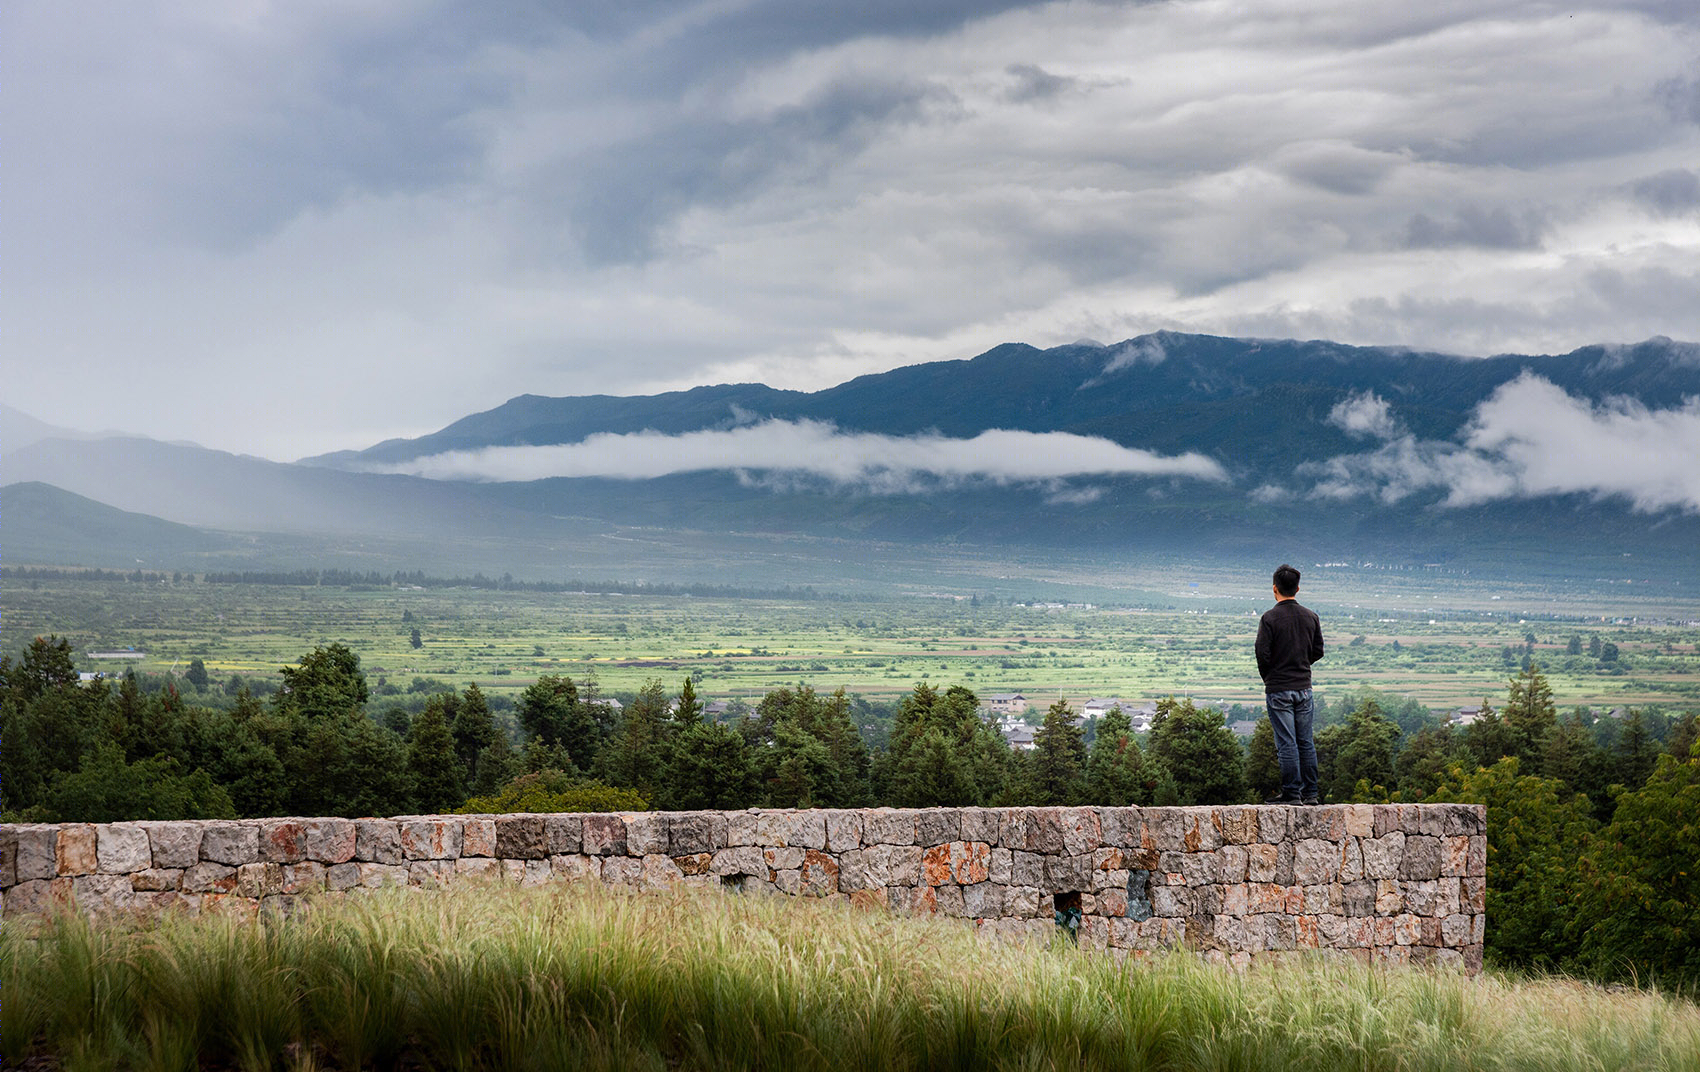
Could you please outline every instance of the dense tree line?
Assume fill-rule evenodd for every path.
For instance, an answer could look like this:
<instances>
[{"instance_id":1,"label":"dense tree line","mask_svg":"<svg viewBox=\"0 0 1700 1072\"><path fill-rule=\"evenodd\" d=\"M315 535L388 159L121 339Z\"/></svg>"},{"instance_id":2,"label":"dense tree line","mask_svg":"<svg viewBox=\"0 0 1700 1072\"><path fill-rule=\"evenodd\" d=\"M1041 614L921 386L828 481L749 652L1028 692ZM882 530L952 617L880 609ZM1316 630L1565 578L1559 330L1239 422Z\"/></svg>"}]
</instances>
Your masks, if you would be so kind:
<instances>
[{"instance_id":1,"label":"dense tree line","mask_svg":"<svg viewBox=\"0 0 1700 1072\"><path fill-rule=\"evenodd\" d=\"M137 675L79 683L68 641L37 637L16 662L0 661L4 683L0 799L9 818L104 821L126 818L381 814L446 811L497 798L525 775L528 787L601 786L628 790L659 808L916 806L987 804L1238 802L1246 793L1240 748L1217 712L1166 699L1145 749L1119 710L1099 723L1089 749L1066 704L1054 706L1031 754L1011 750L970 689L920 684L898 704L888 727L865 723L867 708L841 691L823 695L805 684L775 690L735 721L708 721L688 677L676 694L654 679L618 711L583 683L548 674L521 692L505 725L477 686L430 691L419 710L368 711L372 694L356 655L340 643L316 648L282 671L276 689L262 700L243 680L232 695L208 696L213 681L199 660L190 662L181 694L174 678L144 683Z\"/></svg>"},{"instance_id":2,"label":"dense tree line","mask_svg":"<svg viewBox=\"0 0 1700 1072\"><path fill-rule=\"evenodd\" d=\"M1016 804L1183 804L1243 802L1258 785L1259 740L1254 739L1249 762L1218 711L1166 698L1147 739L1137 739L1119 710L1082 731L1066 703L1053 705L1030 753L1011 750L968 688L919 685L899 703L888 725L870 721L867 706L839 691L825 696L805 684L775 690L744 716L727 722L706 721L689 678L676 695L653 680L618 712L584 683L548 674L523 691L500 722L476 685L459 692L420 678L409 690L411 711L393 704L378 714L357 656L339 643L317 648L283 671L267 697L235 677L217 692L203 664L193 659L182 679L125 677L78 684L67 642L37 639L16 663L5 666L5 807L8 815L76 819L168 814L367 814L446 810L498 793L520 775L545 771L635 791L659 808L695 807ZM1385 771L1360 754L1393 741L1396 727L1367 742L1361 725L1379 725L1371 706L1322 736L1326 749L1336 733L1345 739L1337 769ZM1335 797L1351 793L1355 775Z\"/></svg>"},{"instance_id":3,"label":"dense tree line","mask_svg":"<svg viewBox=\"0 0 1700 1072\"><path fill-rule=\"evenodd\" d=\"M16 662L0 658L0 800L7 820L71 821L467 811L994 805L1178 805L1239 803L1258 799L1278 785L1272 735L1263 720L1244 747L1215 709L1167 697L1142 740L1119 708L1083 728L1064 700L1051 705L1029 751L1012 750L969 688L920 683L898 703L887 727L868 724L866 705L840 691L822 695L806 684L773 690L753 709L729 722L709 719L689 677L676 693L654 679L618 710L586 683L548 674L524 690L502 722L477 686L431 692L414 715L396 706L376 716L358 656L339 643L318 647L281 671L278 689L262 701L243 683L223 709L191 703L170 682L148 691L136 676L79 683L67 641L36 638ZM1317 741L1325 799L1338 802L1467 801L1489 805L1489 951L1498 963L1700 983L1700 731L1694 716L1560 717L1540 669L1532 664L1510 682L1505 702L1462 729L1439 722L1417 704L1366 691L1321 708ZM197 691L209 684L204 666L191 663L187 679Z\"/></svg>"}]
</instances>

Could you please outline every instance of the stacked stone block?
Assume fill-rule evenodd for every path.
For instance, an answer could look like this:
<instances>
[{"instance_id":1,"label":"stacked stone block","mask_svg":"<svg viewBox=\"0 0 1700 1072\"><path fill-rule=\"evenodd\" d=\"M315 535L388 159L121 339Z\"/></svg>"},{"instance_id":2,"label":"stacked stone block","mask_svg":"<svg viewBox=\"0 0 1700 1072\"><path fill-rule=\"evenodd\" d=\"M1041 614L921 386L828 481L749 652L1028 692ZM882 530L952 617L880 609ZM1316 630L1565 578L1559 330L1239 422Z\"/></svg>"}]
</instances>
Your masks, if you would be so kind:
<instances>
[{"instance_id":1,"label":"stacked stone block","mask_svg":"<svg viewBox=\"0 0 1700 1072\"><path fill-rule=\"evenodd\" d=\"M1048 938L1056 934L1058 907L1078 908L1080 944L1125 955L1181 946L1236 964L1322 948L1367 961L1442 963L1479 971L1483 938L1486 859L1483 807L1451 804L1150 808L970 808L443 816L355 819L325 818L0 826L0 887L5 917L34 913L67 901L88 912L292 910L305 896L334 897L387 887L435 888L471 879L533 886L567 879L651 889L680 885L846 899L864 905L961 918L996 936Z\"/></svg>"}]
</instances>

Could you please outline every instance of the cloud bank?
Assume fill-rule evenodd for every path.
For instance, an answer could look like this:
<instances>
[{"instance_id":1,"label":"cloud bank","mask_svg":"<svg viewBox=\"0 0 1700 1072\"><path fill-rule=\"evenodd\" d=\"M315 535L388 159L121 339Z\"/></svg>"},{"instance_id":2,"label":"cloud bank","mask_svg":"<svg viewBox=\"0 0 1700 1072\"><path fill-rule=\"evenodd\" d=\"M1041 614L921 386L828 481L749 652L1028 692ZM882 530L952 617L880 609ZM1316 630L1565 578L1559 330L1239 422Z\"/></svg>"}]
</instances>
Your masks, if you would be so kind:
<instances>
[{"instance_id":1,"label":"cloud bank","mask_svg":"<svg viewBox=\"0 0 1700 1072\"><path fill-rule=\"evenodd\" d=\"M1505 499L1572 494L1627 499L1636 511L1700 510L1700 398L1691 398L1679 407L1656 410L1630 399L1609 399L1598 404L1572 396L1543 377L1528 372L1501 386L1479 406L1458 442L1421 440L1402 430L1386 402L1372 395L1356 396L1337 406L1330 417L1342 428L1383 439L1378 449L1300 468L1299 476L1314 480L1310 495L1338 499L1369 496L1390 504L1427 490L1444 491L1443 505L1458 507Z\"/></svg>"},{"instance_id":2,"label":"cloud bank","mask_svg":"<svg viewBox=\"0 0 1700 1072\"><path fill-rule=\"evenodd\" d=\"M596 434L574 444L502 447L446 452L369 470L447 480L526 481L557 477L598 477L635 480L709 470L733 470L759 481L775 476L810 477L836 486L892 494L977 482L1046 485L1053 503L1085 503L1098 498L1098 491L1057 486L1069 478L1146 476L1225 481L1228 475L1216 461L1196 453L1168 456L1120 446L1106 439L1069 434L989 430L967 439L930 435L904 436L842 432L825 422L772 420L728 430L707 430L674 435L654 432Z\"/></svg>"}]
</instances>

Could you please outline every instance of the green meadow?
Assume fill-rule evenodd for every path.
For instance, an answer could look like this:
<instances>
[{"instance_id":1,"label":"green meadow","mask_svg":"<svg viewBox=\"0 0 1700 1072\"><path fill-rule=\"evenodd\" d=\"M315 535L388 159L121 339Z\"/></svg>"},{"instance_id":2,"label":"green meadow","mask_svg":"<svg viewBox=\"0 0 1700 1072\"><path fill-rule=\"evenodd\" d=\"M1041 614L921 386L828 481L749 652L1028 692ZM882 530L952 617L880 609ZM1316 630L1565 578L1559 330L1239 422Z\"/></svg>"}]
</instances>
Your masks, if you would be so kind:
<instances>
[{"instance_id":1,"label":"green meadow","mask_svg":"<svg viewBox=\"0 0 1700 1072\"><path fill-rule=\"evenodd\" d=\"M531 591L490 587L309 586L75 579L9 580L0 596L6 627L3 648L13 656L35 635L57 634L73 641L80 669L178 674L200 657L217 685L237 676L265 682L317 645L342 642L359 655L378 702L422 680L446 687L475 682L491 696L512 695L544 673L592 679L608 694L630 694L655 677L674 687L688 673L706 698L757 700L771 689L806 681L822 692L841 687L876 701L892 701L920 682L967 685L981 695L1019 691L1035 701L1112 695L1137 702L1171 694L1232 703L1262 702L1250 651L1262 592L1244 578L1208 572L1195 581L1131 578L1146 587L1086 590L1004 582L1001 595L966 587L863 598L773 599ZM1565 590L1492 586L1361 571L1312 583L1331 647L1316 676L1325 695L1371 686L1439 710L1501 696L1526 656L1541 665L1561 706L1665 705L1684 709L1700 698L1700 623L1666 598L1638 603L1626 585ZM87 653L135 648L141 659L96 658ZM1588 654L1596 639L1617 649L1610 663Z\"/></svg>"}]
</instances>

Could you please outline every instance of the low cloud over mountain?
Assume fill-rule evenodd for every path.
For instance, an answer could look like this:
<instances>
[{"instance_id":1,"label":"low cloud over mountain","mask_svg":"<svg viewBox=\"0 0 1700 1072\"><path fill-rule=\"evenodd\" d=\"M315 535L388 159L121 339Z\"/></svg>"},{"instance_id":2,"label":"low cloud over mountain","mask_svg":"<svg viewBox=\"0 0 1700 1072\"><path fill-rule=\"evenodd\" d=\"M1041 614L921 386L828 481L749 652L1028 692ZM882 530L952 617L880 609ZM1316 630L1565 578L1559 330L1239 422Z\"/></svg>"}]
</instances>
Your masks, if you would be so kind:
<instances>
[{"instance_id":1,"label":"low cloud over mountain","mask_svg":"<svg viewBox=\"0 0 1700 1072\"><path fill-rule=\"evenodd\" d=\"M393 464L369 467L373 471L451 480L526 481L557 477L602 477L642 479L709 470L757 471L815 476L832 484L885 493L900 493L980 481L996 484L1041 484L1079 476L1163 476L1222 482L1229 478L1220 463L1196 452L1168 456L1122 446L1102 437L992 429L966 439L929 434L903 436L842 432L828 422L771 420L728 430L705 430L672 435L648 431L624 434L598 433L576 443L541 446L510 446L443 452Z\"/></svg>"},{"instance_id":2,"label":"low cloud over mountain","mask_svg":"<svg viewBox=\"0 0 1700 1072\"><path fill-rule=\"evenodd\" d=\"M1573 396L1540 375L1526 372L1500 387L1477 408L1460 441L1422 440L1401 429L1387 401L1372 393L1356 395L1333 408L1331 420L1349 432L1373 435L1384 441L1377 449L1300 466L1299 475L1315 478L1310 494L1336 500L1368 495L1392 504L1427 489L1444 491L1443 506L1470 506L1501 499L1573 494L1627 499L1636 511L1651 512L1672 508L1700 512L1700 397L1690 397L1678 406L1655 410L1632 398L1615 397L1596 403Z\"/></svg>"}]
</instances>

